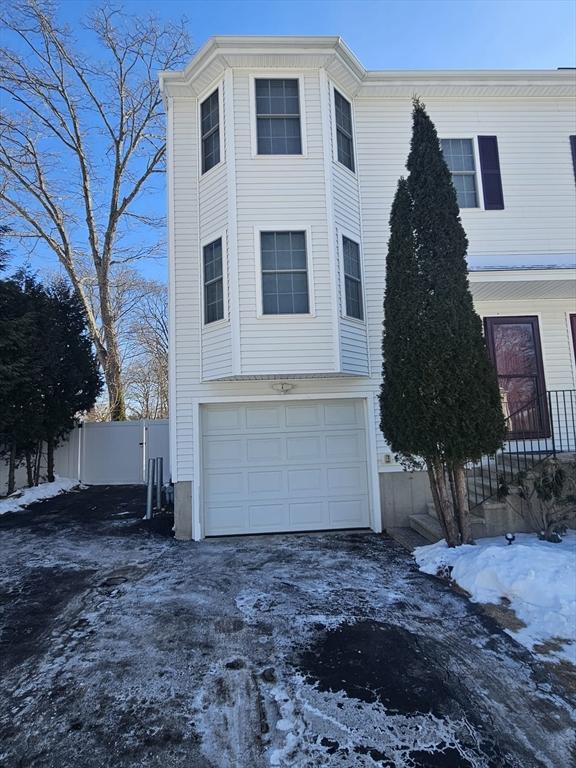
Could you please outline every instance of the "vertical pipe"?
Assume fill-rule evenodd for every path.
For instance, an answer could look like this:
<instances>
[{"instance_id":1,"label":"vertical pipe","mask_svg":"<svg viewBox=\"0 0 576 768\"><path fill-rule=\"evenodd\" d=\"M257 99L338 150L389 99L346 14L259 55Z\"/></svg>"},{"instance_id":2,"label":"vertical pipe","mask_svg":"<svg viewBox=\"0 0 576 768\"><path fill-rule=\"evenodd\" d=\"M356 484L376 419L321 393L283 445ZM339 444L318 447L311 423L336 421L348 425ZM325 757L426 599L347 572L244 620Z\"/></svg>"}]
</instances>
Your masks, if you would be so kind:
<instances>
[{"instance_id":1,"label":"vertical pipe","mask_svg":"<svg viewBox=\"0 0 576 768\"><path fill-rule=\"evenodd\" d=\"M147 479L147 491L146 514L146 519L150 520L152 517L153 497L155 477L156 460L152 458L148 458Z\"/></svg>"},{"instance_id":2,"label":"vertical pipe","mask_svg":"<svg viewBox=\"0 0 576 768\"><path fill-rule=\"evenodd\" d=\"M162 511L162 494L163 472L163 457L157 457L155 461L156 461L156 507L157 511Z\"/></svg>"},{"instance_id":3,"label":"vertical pipe","mask_svg":"<svg viewBox=\"0 0 576 768\"><path fill-rule=\"evenodd\" d=\"M77 468L77 473L78 483L81 484L82 482L81 475L82 477L82 446L83 426L83 422L78 423L78 445Z\"/></svg>"},{"instance_id":4,"label":"vertical pipe","mask_svg":"<svg viewBox=\"0 0 576 768\"><path fill-rule=\"evenodd\" d=\"M550 426L552 428L550 429L552 440L552 454L555 459L556 455L556 444L554 430L554 425L552 417L552 401L551 392L548 392L548 403L550 418L552 422Z\"/></svg>"}]
</instances>

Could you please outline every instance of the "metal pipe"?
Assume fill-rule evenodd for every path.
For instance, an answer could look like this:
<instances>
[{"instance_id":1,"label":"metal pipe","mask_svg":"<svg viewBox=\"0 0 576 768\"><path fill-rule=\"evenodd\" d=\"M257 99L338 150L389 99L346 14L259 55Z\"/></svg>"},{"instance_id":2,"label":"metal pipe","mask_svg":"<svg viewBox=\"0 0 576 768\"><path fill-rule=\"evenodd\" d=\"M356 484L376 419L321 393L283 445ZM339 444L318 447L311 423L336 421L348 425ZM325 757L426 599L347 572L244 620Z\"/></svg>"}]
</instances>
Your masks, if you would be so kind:
<instances>
[{"instance_id":1,"label":"metal pipe","mask_svg":"<svg viewBox=\"0 0 576 768\"><path fill-rule=\"evenodd\" d=\"M156 507L159 512L163 509L162 500L163 474L163 457L156 457Z\"/></svg>"},{"instance_id":2,"label":"metal pipe","mask_svg":"<svg viewBox=\"0 0 576 768\"><path fill-rule=\"evenodd\" d=\"M154 488L156 469L156 459L152 458L148 458L147 477L147 491L146 514L146 519L148 520L152 519L153 499Z\"/></svg>"}]
</instances>

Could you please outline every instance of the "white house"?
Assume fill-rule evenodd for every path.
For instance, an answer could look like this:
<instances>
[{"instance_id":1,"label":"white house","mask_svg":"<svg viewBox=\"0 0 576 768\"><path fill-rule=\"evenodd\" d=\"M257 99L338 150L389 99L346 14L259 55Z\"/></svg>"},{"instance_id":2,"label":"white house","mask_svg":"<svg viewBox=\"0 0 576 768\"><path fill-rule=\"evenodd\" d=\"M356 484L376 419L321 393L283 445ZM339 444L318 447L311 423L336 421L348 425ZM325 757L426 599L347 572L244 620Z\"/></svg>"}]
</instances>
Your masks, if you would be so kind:
<instances>
[{"instance_id":1,"label":"white house","mask_svg":"<svg viewBox=\"0 0 576 768\"><path fill-rule=\"evenodd\" d=\"M366 527L379 531L425 503L425 478L402 473L379 431L380 346L389 210L398 179L403 173L411 135L411 97L421 96L438 130L460 200L462 220L468 236L471 285L510 410L541 391L575 389L574 336L576 332L576 73L572 71L366 71L339 37L215 37L202 47L184 70L159 75L167 109L170 302L170 436L178 538L244 533Z\"/></svg>"}]
</instances>

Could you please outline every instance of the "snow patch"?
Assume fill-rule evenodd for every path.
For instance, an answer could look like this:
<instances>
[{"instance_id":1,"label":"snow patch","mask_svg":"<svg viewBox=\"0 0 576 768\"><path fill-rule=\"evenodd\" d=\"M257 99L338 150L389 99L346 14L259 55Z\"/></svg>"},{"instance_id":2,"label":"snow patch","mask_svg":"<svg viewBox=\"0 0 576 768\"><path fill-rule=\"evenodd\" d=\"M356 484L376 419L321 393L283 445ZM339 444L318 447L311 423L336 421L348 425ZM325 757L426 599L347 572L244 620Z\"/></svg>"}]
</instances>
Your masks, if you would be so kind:
<instances>
[{"instance_id":1,"label":"snow patch","mask_svg":"<svg viewBox=\"0 0 576 768\"><path fill-rule=\"evenodd\" d=\"M78 481L67 478L63 478L56 476L54 482L50 483L44 483L38 486L17 491L5 499L0 502L0 516L7 513L21 511L33 503L51 498L65 492L72 490L78 486Z\"/></svg>"},{"instance_id":2,"label":"snow patch","mask_svg":"<svg viewBox=\"0 0 576 768\"><path fill-rule=\"evenodd\" d=\"M472 602L498 604L505 597L516 615L527 626L518 630L505 630L519 642L532 651L537 644L553 640L563 640L561 648L549 651L550 658L567 660L576 663L576 531L569 531L564 537L562 543L552 543L540 540L535 534L517 534L513 544L509 546L503 537L482 539L477 544L448 548L444 541L415 549L414 555L421 571L434 575L451 567L451 578L470 594Z\"/></svg>"}]
</instances>

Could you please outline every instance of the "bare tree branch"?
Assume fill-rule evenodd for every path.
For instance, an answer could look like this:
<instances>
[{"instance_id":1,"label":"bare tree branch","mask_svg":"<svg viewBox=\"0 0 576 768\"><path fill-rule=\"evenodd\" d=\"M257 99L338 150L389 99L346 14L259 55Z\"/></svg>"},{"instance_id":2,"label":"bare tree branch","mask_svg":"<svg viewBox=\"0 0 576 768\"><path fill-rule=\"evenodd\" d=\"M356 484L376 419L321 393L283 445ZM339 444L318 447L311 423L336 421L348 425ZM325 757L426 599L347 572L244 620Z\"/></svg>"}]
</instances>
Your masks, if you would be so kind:
<instances>
[{"instance_id":1,"label":"bare tree branch","mask_svg":"<svg viewBox=\"0 0 576 768\"><path fill-rule=\"evenodd\" d=\"M0 209L17 219L17 232L24 244L42 243L59 259L84 305L108 389L111 413L115 419L124 416L124 398L121 372L122 354L112 283L120 266L158 252L153 231L161 221L138 207L155 174L162 173L165 151L162 101L156 78L157 70L181 67L192 53L184 23L161 25L154 17L129 16L119 7L102 6L94 9L84 23L84 32L99 44L98 54L92 58L76 47L71 31L58 23L56 9L50 0L17 0L4 15L0 53L0 92L4 98L0 122ZM94 283L89 296L84 272L87 254ZM138 223L138 238L134 237L130 224Z\"/></svg>"}]
</instances>

